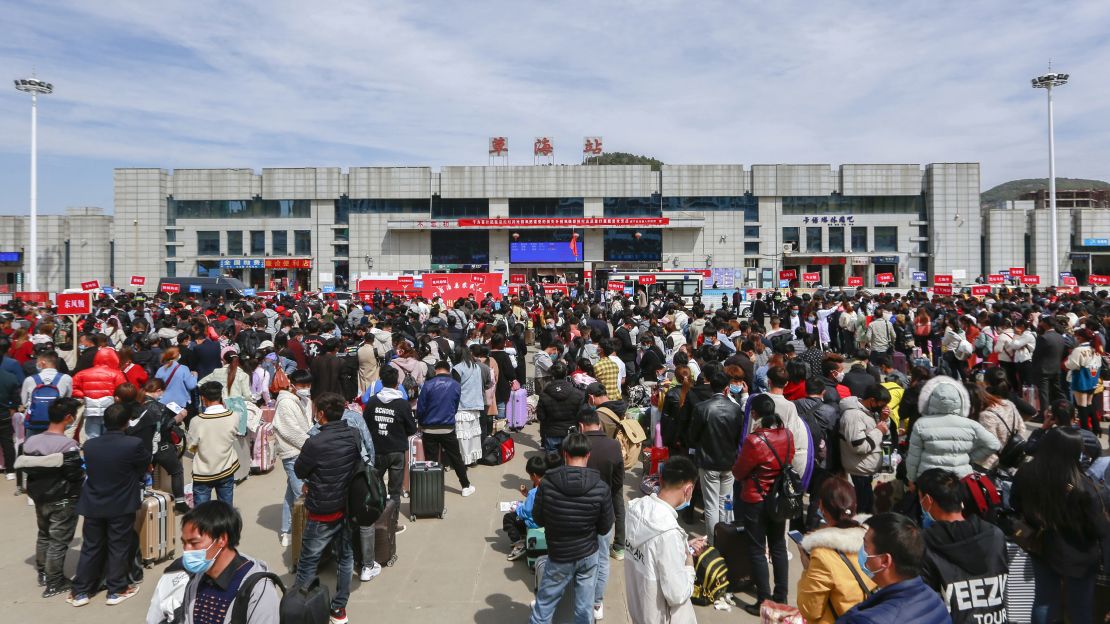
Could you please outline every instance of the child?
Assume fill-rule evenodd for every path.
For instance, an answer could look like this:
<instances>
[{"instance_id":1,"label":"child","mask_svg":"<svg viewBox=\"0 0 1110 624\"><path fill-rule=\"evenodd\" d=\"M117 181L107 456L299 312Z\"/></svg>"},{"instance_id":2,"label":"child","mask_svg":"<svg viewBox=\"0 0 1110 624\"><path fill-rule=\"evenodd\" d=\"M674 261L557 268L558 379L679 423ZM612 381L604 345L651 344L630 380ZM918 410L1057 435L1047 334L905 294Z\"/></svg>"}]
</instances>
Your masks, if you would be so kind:
<instances>
[{"instance_id":1,"label":"child","mask_svg":"<svg viewBox=\"0 0 1110 624\"><path fill-rule=\"evenodd\" d=\"M531 480L531 489L524 485L520 485L520 492L525 498L524 502L517 505L514 511L507 512L503 518L503 528L512 543L512 550L506 559L514 561L522 557L526 552L526 545L524 539L527 529L538 528L532 517L532 511L538 486L549 467L545 456L539 455L530 457L526 465L526 470Z\"/></svg>"}]
</instances>

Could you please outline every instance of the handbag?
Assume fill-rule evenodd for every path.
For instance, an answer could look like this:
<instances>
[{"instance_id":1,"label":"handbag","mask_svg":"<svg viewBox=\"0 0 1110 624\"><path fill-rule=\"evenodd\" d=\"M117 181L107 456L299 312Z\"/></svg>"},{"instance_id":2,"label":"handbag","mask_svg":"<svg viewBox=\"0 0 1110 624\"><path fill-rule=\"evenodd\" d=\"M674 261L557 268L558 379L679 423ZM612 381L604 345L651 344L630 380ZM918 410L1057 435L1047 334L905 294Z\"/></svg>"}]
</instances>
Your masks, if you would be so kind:
<instances>
[{"instance_id":1,"label":"handbag","mask_svg":"<svg viewBox=\"0 0 1110 624\"><path fill-rule=\"evenodd\" d=\"M1003 446L998 453L998 465L1007 468L1013 468L1020 464L1026 453L1026 440L1019 435L1005 420L1002 420L1003 425L1007 428L1009 434Z\"/></svg>"},{"instance_id":2,"label":"handbag","mask_svg":"<svg viewBox=\"0 0 1110 624\"><path fill-rule=\"evenodd\" d=\"M1026 521L1024 517L1020 516L1016 516L1011 519L1012 534L1011 536L1014 542L1023 550L1032 555L1040 555L1043 549L1044 541L1044 529L1035 527Z\"/></svg>"}]
</instances>

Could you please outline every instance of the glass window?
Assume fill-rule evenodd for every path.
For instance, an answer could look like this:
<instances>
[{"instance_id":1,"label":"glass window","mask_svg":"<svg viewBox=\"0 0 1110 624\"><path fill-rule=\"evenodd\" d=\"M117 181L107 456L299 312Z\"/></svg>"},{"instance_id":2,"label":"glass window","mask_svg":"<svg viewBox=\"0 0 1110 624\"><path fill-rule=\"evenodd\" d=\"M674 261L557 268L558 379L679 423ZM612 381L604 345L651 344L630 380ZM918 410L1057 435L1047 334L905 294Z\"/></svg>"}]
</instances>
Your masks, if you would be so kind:
<instances>
[{"instance_id":1,"label":"glass window","mask_svg":"<svg viewBox=\"0 0 1110 624\"><path fill-rule=\"evenodd\" d=\"M757 241L746 241L744 244L744 251L745 255L759 255L760 251L760 243Z\"/></svg>"},{"instance_id":2,"label":"glass window","mask_svg":"<svg viewBox=\"0 0 1110 624\"><path fill-rule=\"evenodd\" d=\"M747 225L744 228L744 238L759 238L760 234L760 226L756 225L755 226Z\"/></svg>"},{"instance_id":3,"label":"glass window","mask_svg":"<svg viewBox=\"0 0 1110 624\"><path fill-rule=\"evenodd\" d=\"M898 251L898 238L896 226L883 226L874 228L874 251L879 252Z\"/></svg>"},{"instance_id":4,"label":"glass window","mask_svg":"<svg viewBox=\"0 0 1110 624\"><path fill-rule=\"evenodd\" d=\"M851 251L861 253L865 253L869 250L868 241L868 234L867 227L857 226L851 228Z\"/></svg>"},{"instance_id":5,"label":"glass window","mask_svg":"<svg viewBox=\"0 0 1110 624\"><path fill-rule=\"evenodd\" d=\"M275 256L283 256L288 255L288 233L284 230L273 230L271 233L271 254Z\"/></svg>"},{"instance_id":6,"label":"glass window","mask_svg":"<svg viewBox=\"0 0 1110 624\"><path fill-rule=\"evenodd\" d=\"M431 201L431 218L436 219L459 218L489 218L489 200L485 198L456 198L444 199L434 194Z\"/></svg>"},{"instance_id":7,"label":"glass window","mask_svg":"<svg viewBox=\"0 0 1110 624\"><path fill-rule=\"evenodd\" d=\"M339 242L345 242L349 241L349 228L338 228L333 230L333 234L334 236L333 240Z\"/></svg>"},{"instance_id":8,"label":"glass window","mask_svg":"<svg viewBox=\"0 0 1110 624\"><path fill-rule=\"evenodd\" d=\"M176 245L166 245L166 258L172 258L176 257Z\"/></svg>"},{"instance_id":9,"label":"glass window","mask_svg":"<svg viewBox=\"0 0 1110 624\"><path fill-rule=\"evenodd\" d=\"M250 254L260 256L265 254L265 231L250 231Z\"/></svg>"},{"instance_id":10,"label":"glass window","mask_svg":"<svg viewBox=\"0 0 1110 624\"><path fill-rule=\"evenodd\" d=\"M662 210L667 211L744 211L744 222L757 222L759 218L758 198L749 194L740 196L674 197L667 197L662 199Z\"/></svg>"},{"instance_id":11,"label":"glass window","mask_svg":"<svg viewBox=\"0 0 1110 624\"><path fill-rule=\"evenodd\" d=\"M806 227L806 234L807 239L806 250L808 252L819 252L823 251L822 239L823 233L822 228L818 227Z\"/></svg>"},{"instance_id":12,"label":"glass window","mask_svg":"<svg viewBox=\"0 0 1110 624\"><path fill-rule=\"evenodd\" d=\"M197 255L207 256L220 255L220 231L197 231Z\"/></svg>"},{"instance_id":13,"label":"glass window","mask_svg":"<svg viewBox=\"0 0 1110 624\"><path fill-rule=\"evenodd\" d=\"M844 252L844 233L845 228L839 226L837 227L828 227L828 251L833 252Z\"/></svg>"},{"instance_id":14,"label":"glass window","mask_svg":"<svg viewBox=\"0 0 1110 624\"><path fill-rule=\"evenodd\" d=\"M919 214L924 206L924 196L921 194L909 196L844 196L840 195L818 196L783 196L782 201L782 211L784 215L822 216L832 214L912 214Z\"/></svg>"},{"instance_id":15,"label":"glass window","mask_svg":"<svg viewBox=\"0 0 1110 624\"><path fill-rule=\"evenodd\" d=\"M584 217L584 199L578 198L509 198L509 217Z\"/></svg>"},{"instance_id":16,"label":"glass window","mask_svg":"<svg viewBox=\"0 0 1110 624\"><path fill-rule=\"evenodd\" d=\"M647 262L660 262L662 255L662 231L657 229L634 230L630 229L606 229L604 235L604 257L606 261Z\"/></svg>"},{"instance_id":17,"label":"glass window","mask_svg":"<svg viewBox=\"0 0 1110 624\"><path fill-rule=\"evenodd\" d=\"M795 252L801 251L800 246L800 227L783 227L783 245L792 244Z\"/></svg>"},{"instance_id":18,"label":"glass window","mask_svg":"<svg viewBox=\"0 0 1110 624\"><path fill-rule=\"evenodd\" d=\"M337 257L344 258L349 256L349 245L343 244L345 245L334 245L334 256Z\"/></svg>"},{"instance_id":19,"label":"glass window","mask_svg":"<svg viewBox=\"0 0 1110 624\"><path fill-rule=\"evenodd\" d=\"M430 234L432 269L437 270L449 271L454 270L487 270L489 262L489 232L485 230L453 230L449 231L433 230Z\"/></svg>"},{"instance_id":20,"label":"glass window","mask_svg":"<svg viewBox=\"0 0 1110 624\"><path fill-rule=\"evenodd\" d=\"M172 261L166 262L165 275L167 277L176 277L176 273L177 263Z\"/></svg>"},{"instance_id":21,"label":"glass window","mask_svg":"<svg viewBox=\"0 0 1110 624\"><path fill-rule=\"evenodd\" d=\"M179 218L192 219L257 218L311 218L311 200L261 199L257 198L242 200L176 200L171 197L167 201L168 216L172 221Z\"/></svg>"},{"instance_id":22,"label":"glass window","mask_svg":"<svg viewBox=\"0 0 1110 624\"><path fill-rule=\"evenodd\" d=\"M342 197L335 201L335 222L341 224L349 223L349 214L416 213L429 213L431 201L429 198L409 199L354 199L347 197Z\"/></svg>"},{"instance_id":23,"label":"glass window","mask_svg":"<svg viewBox=\"0 0 1110 624\"><path fill-rule=\"evenodd\" d=\"M241 256L243 253L243 232L236 230L229 230L227 233L227 252L229 256Z\"/></svg>"},{"instance_id":24,"label":"glass window","mask_svg":"<svg viewBox=\"0 0 1110 624\"><path fill-rule=\"evenodd\" d=\"M294 232L295 236L295 255L312 255L311 235L311 231L307 230L298 230Z\"/></svg>"},{"instance_id":25,"label":"glass window","mask_svg":"<svg viewBox=\"0 0 1110 624\"><path fill-rule=\"evenodd\" d=\"M166 242L176 242L176 235L177 231L174 229L166 229Z\"/></svg>"},{"instance_id":26,"label":"glass window","mask_svg":"<svg viewBox=\"0 0 1110 624\"><path fill-rule=\"evenodd\" d=\"M650 197L607 197L603 199L604 217L657 217L661 215L660 197L655 195Z\"/></svg>"}]
</instances>

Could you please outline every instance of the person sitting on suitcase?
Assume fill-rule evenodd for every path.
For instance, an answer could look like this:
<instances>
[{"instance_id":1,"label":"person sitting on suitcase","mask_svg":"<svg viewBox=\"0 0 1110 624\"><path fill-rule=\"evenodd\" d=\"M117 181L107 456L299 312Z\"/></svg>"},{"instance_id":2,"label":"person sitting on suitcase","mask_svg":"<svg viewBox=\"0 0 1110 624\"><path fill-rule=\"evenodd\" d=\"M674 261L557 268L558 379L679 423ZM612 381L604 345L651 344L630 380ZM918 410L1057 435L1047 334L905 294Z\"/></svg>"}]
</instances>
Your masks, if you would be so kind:
<instances>
[{"instance_id":1,"label":"person sitting on suitcase","mask_svg":"<svg viewBox=\"0 0 1110 624\"><path fill-rule=\"evenodd\" d=\"M417 419L422 436L425 457L431 461L441 461L453 467L459 479L462 489L461 496L468 497L474 493L475 489L468 478L467 467L462 458L460 445L455 429L455 418L461 398L461 386L451 375L451 362L440 360L435 365L435 375L427 380L421 389L417 403Z\"/></svg>"},{"instance_id":2,"label":"person sitting on suitcase","mask_svg":"<svg viewBox=\"0 0 1110 624\"><path fill-rule=\"evenodd\" d=\"M351 536L345 516L349 486L352 477L363 465L359 433L342 420L346 408L344 399L336 393L325 393L315 399L315 420L320 426L319 433L306 439L294 464L294 472L304 483L306 521L296 573L296 586L307 587L316 575L318 563L323 552L334 541L337 548L338 571L336 592L331 602L331 624L347 624L345 608L349 597L353 563Z\"/></svg>"},{"instance_id":3,"label":"person sitting on suitcase","mask_svg":"<svg viewBox=\"0 0 1110 624\"><path fill-rule=\"evenodd\" d=\"M548 468L548 463L544 455L534 455L527 460L526 471L531 481L531 489L522 483L519 490L526 499L522 502L517 504L514 510L506 513L503 517L503 528L512 545L512 550L506 559L510 561L518 560L527 553L525 538L528 529L538 528L532 516L534 507L535 496L539 485Z\"/></svg>"},{"instance_id":4,"label":"person sitting on suitcase","mask_svg":"<svg viewBox=\"0 0 1110 624\"><path fill-rule=\"evenodd\" d=\"M187 435L187 446L194 454L192 465L192 476L195 505L210 501L214 491L220 500L233 505L234 477L240 466L235 445L238 435L239 416L223 405L223 387L219 382L212 381L199 385L199 391L202 413L192 420Z\"/></svg>"},{"instance_id":5,"label":"person sitting on suitcase","mask_svg":"<svg viewBox=\"0 0 1110 624\"><path fill-rule=\"evenodd\" d=\"M240 601L247 600L243 624L271 624L279 621L280 596L272 579L267 576L268 568L265 562L250 557L238 551L242 527L242 519L238 511L223 501L211 501L198 505L182 517L181 538L184 549L182 560L183 567L191 576L183 596L182 609L185 624L234 621L230 616Z\"/></svg>"}]
</instances>

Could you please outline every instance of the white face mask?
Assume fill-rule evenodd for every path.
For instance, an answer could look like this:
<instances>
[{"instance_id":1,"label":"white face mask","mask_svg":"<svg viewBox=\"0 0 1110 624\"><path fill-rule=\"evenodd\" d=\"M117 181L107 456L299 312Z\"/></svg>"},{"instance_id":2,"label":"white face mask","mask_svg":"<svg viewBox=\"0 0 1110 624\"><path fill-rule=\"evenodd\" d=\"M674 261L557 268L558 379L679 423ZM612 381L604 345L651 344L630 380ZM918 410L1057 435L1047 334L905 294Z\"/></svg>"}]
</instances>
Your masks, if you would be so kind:
<instances>
[{"instance_id":1,"label":"white face mask","mask_svg":"<svg viewBox=\"0 0 1110 624\"><path fill-rule=\"evenodd\" d=\"M297 389L296 394L300 397L304 399L308 399L311 397L311 393L310 389Z\"/></svg>"}]
</instances>

